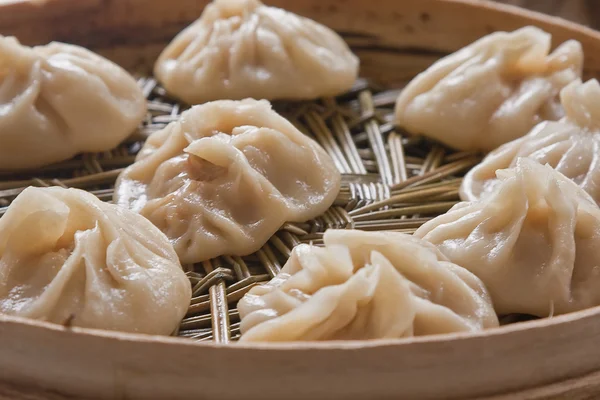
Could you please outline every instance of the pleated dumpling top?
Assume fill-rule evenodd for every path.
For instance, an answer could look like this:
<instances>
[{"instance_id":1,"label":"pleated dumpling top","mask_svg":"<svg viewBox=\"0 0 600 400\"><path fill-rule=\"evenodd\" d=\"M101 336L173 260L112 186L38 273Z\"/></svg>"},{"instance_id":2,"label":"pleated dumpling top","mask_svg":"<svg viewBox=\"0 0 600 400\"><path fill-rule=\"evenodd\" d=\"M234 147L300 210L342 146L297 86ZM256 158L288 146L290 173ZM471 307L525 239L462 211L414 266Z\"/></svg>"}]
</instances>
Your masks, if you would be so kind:
<instances>
[{"instance_id":1,"label":"pleated dumpling top","mask_svg":"<svg viewBox=\"0 0 600 400\"><path fill-rule=\"evenodd\" d=\"M264 5L258 0L215 0L206 6L200 18L177 36L161 54L154 68L155 75L171 94L190 104L198 104L212 100L250 98L271 100L280 99L309 99L340 94L350 89L358 76L359 61L339 35L329 28L314 21L281 9Z\"/></svg>"},{"instance_id":2,"label":"pleated dumpling top","mask_svg":"<svg viewBox=\"0 0 600 400\"><path fill-rule=\"evenodd\" d=\"M396 123L409 132L426 136L457 150L468 151L490 151L501 145L524 135L536 124L545 120L559 120L564 113L557 98L560 90L571 82L581 77L583 65L583 53L581 44L574 40L565 41L550 54L551 35L537 28L529 26L510 32L495 32L438 61L416 77L403 89L396 102Z\"/></svg>"},{"instance_id":3,"label":"pleated dumpling top","mask_svg":"<svg viewBox=\"0 0 600 400\"><path fill-rule=\"evenodd\" d=\"M15 38L0 36L0 170L9 170L35 168L68 159L81 152L99 152L111 150L133 133L146 114L146 99L133 77L120 67L108 60L81 47L56 42L31 48L20 44Z\"/></svg>"},{"instance_id":4,"label":"pleated dumpling top","mask_svg":"<svg viewBox=\"0 0 600 400\"><path fill-rule=\"evenodd\" d=\"M191 286L168 239L145 218L121 207L103 202L92 194L76 189L30 187L22 192L11 204L0 220L0 313L81 327L151 334L169 335L178 327L189 306L191 298Z\"/></svg>"},{"instance_id":5,"label":"pleated dumpling top","mask_svg":"<svg viewBox=\"0 0 600 400\"><path fill-rule=\"evenodd\" d=\"M241 341L284 341L349 340L393 338L457 332L477 331L498 326L498 320L485 287L477 277L465 269L450 262L432 245L408 235L394 232L366 232L354 230L327 230L324 235L324 248L303 244L295 247L290 258L278 275L269 282L254 287L237 303L241 319Z\"/></svg>"},{"instance_id":6,"label":"pleated dumpling top","mask_svg":"<svg viewBox=\"0 0 600 400\"><path fill-rule=\"evenodd\" d=\"M195 263L221 255L247 255L260 249L285 222L303 222L321 215L332 205L339 192L341 177L331 158L314 140L303 134L287 120L272 110L268 101L248 99L240 101L221 100L194 107L183 113L180 119L151 135L138 155L135 163L124 170L117 181L114 198L118 204L135 210L150 220L169 237L183 263Z\"/></svg>"}]
</instances>

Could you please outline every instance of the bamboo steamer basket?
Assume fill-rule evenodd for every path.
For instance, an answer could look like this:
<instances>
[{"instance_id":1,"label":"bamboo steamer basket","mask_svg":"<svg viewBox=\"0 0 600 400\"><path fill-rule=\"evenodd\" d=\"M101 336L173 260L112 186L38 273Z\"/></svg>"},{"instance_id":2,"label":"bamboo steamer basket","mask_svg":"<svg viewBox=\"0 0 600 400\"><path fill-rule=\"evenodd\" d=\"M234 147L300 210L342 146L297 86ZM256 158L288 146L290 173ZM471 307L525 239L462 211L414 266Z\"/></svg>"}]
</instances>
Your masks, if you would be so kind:
<instances>
[{"instance_id":1,"label":"bamboo steamer basket","mask_svg":"<svg viewBox=\"0 0 600 400\"><path fill-rule=\"evenodd\" d=\"M216 341L196 342L183 338L140 335L76 328L0 315L0 398L15 399L119 398L124 399L194 398L199 399L306 399L311 398L350 399L600 399L600 307L566 315L508 325L474 334L453 334L397 340L274 344L229 344ZM585 49L585 77L597 76L600 69L600 33L563 20L507 6L472 0L272 0L268 3L314 19L342 33L362 61L361 74L391 88L408 80L439 58L495 30L511 30L533 24L551 33L555 45L569 39L578 39ZM57 40L82 45L103 54L131 71L149 73L155 58L173 36L198 17L207 1L199 0L50 0L43 2L10 0L0 3L0 34L17 36L24 44L32 45Z\"/></svg>"}]
</instances>

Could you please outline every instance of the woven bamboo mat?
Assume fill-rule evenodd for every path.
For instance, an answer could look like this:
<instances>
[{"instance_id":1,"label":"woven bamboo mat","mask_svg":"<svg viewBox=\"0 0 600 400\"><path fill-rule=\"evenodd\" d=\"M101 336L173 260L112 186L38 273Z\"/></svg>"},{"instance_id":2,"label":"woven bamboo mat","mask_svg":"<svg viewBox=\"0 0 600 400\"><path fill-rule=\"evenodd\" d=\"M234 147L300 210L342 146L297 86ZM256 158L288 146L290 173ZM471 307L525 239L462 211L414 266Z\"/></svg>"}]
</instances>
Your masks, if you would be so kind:
<instances>
[{"instance_id":1,"label":"woven bamboo mat","mask_svg":"<svg viewBox=\"0 0 600 400\"><path fill-rule=\"evenodd\" d=\"M314 138L331 156L342 175L342 188L334 204L325 214L314 220L303 223L287 223L257 252L247 257L225 256L194 265L183 265L193 288L193 297L188 313L175 334L195 340L225 343L239 339L239 315L236 308L237 301L254 285L271 279L285 263L293 247L300 243L322 244L322 233L329 228L373 230L389 230L411 233L428 220L446 211L459 201L458 190L463 174L481 159L473 153L455 152L423 138L410 136L393 125L393 108L399 90L382 90L361 79L351 91L337 98L327 98L312 102L276 102L273 107L291 121L304 133ZM14 173L0 172L0 217L13 200L27 186L58 186L79 188L89 191L105 201L111 201L114 182L123 168L132 163L147 136L177 118L185 107L166 96L164 89L151 78L140 78L139 83L148 99L149 110L142 127L122 145L111 152L81 155L71 160L30 172Z\"/></svg>"}]
</instances>

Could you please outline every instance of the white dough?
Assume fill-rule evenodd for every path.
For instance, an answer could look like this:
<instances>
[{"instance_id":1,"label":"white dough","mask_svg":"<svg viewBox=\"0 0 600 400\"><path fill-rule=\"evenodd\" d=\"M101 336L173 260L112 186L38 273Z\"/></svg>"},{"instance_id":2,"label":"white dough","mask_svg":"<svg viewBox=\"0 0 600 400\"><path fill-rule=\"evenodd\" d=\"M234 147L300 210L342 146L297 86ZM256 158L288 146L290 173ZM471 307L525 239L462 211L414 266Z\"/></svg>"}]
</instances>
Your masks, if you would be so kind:
<instances>
[{"instance_id":1,"label":"white dough","mask_svg":"<svg viewBox=\"0 0 600 400\"><path fill-rule=\"evenodd\" d=\"M174 331L187 311L191 297L191 286L180 265L176 253L166 237L146 219L128 210L101 201L91 194L80 190L53 188L27 188L14 200L0 221L0 313L58 323L69 323L73 326L141 333L168 335Z\"/></svg>"},{"instance_id":2,"label":"white dough","mask_svg":"<svg viewBox=\"0 0 600 400\"><path fill-rule=\"evenodd\" d=\"M358 77L359 60L350 50L342 38L330 29L313 21L278 8L265 6L259 0L215 0L207 6L199 19L179 34L162 53L155 65L154 71L157 78L171 94L190 104L198 104L213 100L253 98L260 99L309 99L340 94L350 89Z\"/></svg>"},{"instance_id":3,"label":"white dough","mask_svg":"<svg viewBox=\"0 0 600 400\"><path fill-rule=\"evenodd\" d=\"M479 330L498 326L498 321L485 287L478 278L466 270L449 262L434 246L405 234L390 232L365 232L354 230L327 230L324 236L325 248L307 245L296 246L290 258L278 275L268 283L255 286L237 303L241 319L241 341L277 341L344 340L392 338Z\"/></svg>"},{"instance_id":4,"label":"white dough","mask_svg":"<svg viewBox=\"0 0 600 400\"><path fill-rule=\"evenodd\" d=\"M0 36L0 170L35 168L68 159L81 152L100 152L110 150L118 145L134 131L146 114L146 100L135 80L124 70L112 62L81 47L56 42L32 48L22 45L14 38Z\"/></svg>"},{"instance_id":5,"label":"white dough","mask_svg":"<svg viewBox=\"0 0 600 400\"><path fill-rule=\"evenodd\" d=\"M319 216L331 206L339 192L341 177L331 158L317 143L297 130L292 124L272 110L268 101L248 99L241 101L217 101L194 107L183 113L180 119L151 135L137 157L136 162L125 170L117 180L114 199L118 204L139 212L157 226L169 237L183 263L195 263L221 255L247 255L260 249L285 222L303 222Z\"/></svg>"},{"instance_id":6,"label":"white dough","mask_svg":"<svg viewBox=\"0 0 600 400\"><path fill-rule=\"evenodd\" d=\"M474 201L492 192L500 182L496 177L496 170L515 167L520 157L526 157L551 166L564 175L572 180L589 194L600 204L600 84L594 79L584 83L578 80L571 83L561 91L561 102L567 115L559 121L547 121L539 124L527 135L506 144L488 154L483 161L471 170L465 177L462 183L460 193L463 200Z\"/></svg>"},{"instance_id":7,"label":"white dough","mask_svg":"<svg viewBox=\"0 0 600 400\"><path fill-rule=\"evenodd\" d=\"M464 267L479 277L489 289L497 314L521 313L542 317L575 311L600 305L600 253L598 249L600 241L600 210L591 197L573 182L549 166L528 158L518 158L515 168L497 171L500 182L493 192L477 201L459 203L446 213L427 222L416 231L415 235L434 244L453 262Z\"/></svg>"},{"instance_id":8,"label":"white dough","mask_svg":"<svg viewBox=\"0 0 600 400\"><path fill-rule=\"evenodd\" d=\"M563 116L563 111L558 101L558 93L565 86L582 75L583 51L580 43L573 40L566 41L550 54L551 35L535 27L526 27L512 32L497 32L486 36L466 47L438 61L411 81L398 97L396 105L396 120L399 125L414 134L421 134L457 150L470 151L490 151L505 143L524 135L536 124L545 120L557 120Z\"/></svg>"}]
</instances>

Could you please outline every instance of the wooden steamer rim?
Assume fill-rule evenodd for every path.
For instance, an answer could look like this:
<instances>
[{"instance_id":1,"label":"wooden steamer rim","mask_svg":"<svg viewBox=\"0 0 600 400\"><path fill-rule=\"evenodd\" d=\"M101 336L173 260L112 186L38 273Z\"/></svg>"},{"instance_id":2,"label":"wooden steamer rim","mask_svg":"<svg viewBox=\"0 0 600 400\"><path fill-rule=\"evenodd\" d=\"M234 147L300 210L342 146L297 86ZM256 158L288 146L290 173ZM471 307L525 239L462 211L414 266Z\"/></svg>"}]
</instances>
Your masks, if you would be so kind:
<instances>
[{"instance_id":1,"label":"wooden steamer rim","mask_svg":"<svg viewBox=\"0 0 600 400\"><path fill-rule=\"evenodd\" d=\"M600 307L553 318L516 324L472 334L452 334L396 340L281 344L225 345L193 342L183 339L72 328L0 315L0 398L22 399L107 398L145 399L172 398L240 398L289 399L326 398L353 399L376 398L413 399L491 398L498 399L584 398L600 391L600 346L595 345L600 333ZM471 0L383 0L368 2L361 0L273 0L268 2L314 19L346 34L347 39L363 59L363 73L388 84L416 74L441 55L455 50L492 31L511 30L531 23L553 34L554 46L570 38L579 40L585 49L585 76L597 76L600 69L600 34L590 29L555 18L507 6ZM147 68L173 35L196 18L207 0L51 0L37 4L16 0L0 6L0 34L16 35L26 44L44 43L52 39L71 42L95 49L130 69Z\"/></svg>"},{"instance_id":2,"label":"wooden steamer rim","mask_svg":"<svg viewBox=\"0 0 600 400\"><path fill-rule=\"evenodd\" d=\"M383 398L406 399L458 399L473 398L493 400L521 398L534 399L551 398L573 388L585 393L596 393L600 386L600 376L597 372L600 349L596 344L600 329L598 322L600 308L596 308L553 318L511 325L474 334L452 334L396 340L280 344L226 345L193 342L187 339L129 334L78 328L64 328L58 325L12 317L0 318L0 337L3 342L0 361L3 382L0 386L0 396L13 399L66 399L60 393L88 398L156 399L167 398L231 398L298 399L317 398L348 399ZM521 396L515 397L513 391L534 386L532 391L518 392ZM575 392L569 391L567 399L577 398ZM568 380L561 384L549 385L560 380Z\"/></svg>"}]
</instances>

